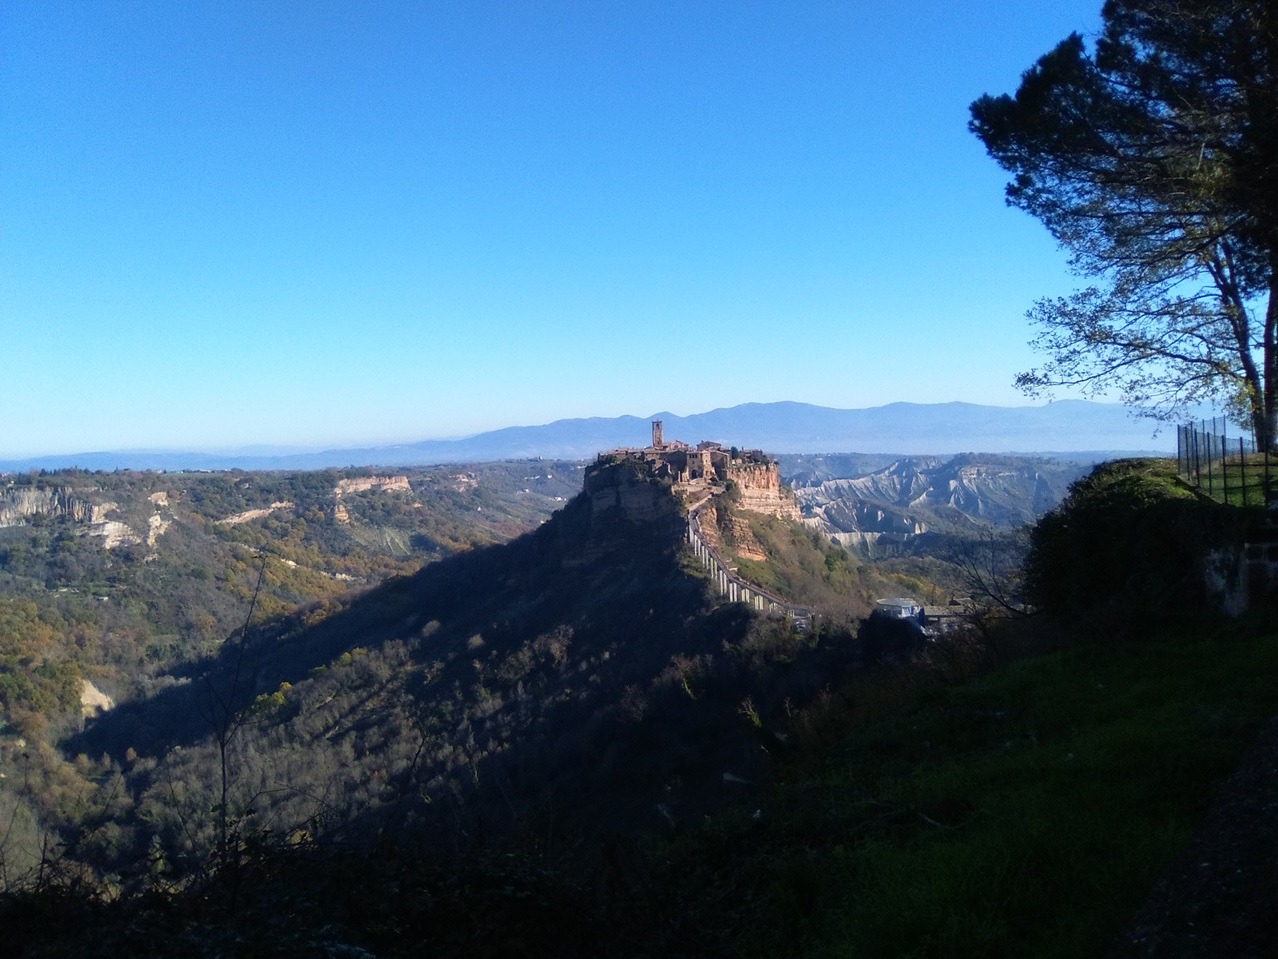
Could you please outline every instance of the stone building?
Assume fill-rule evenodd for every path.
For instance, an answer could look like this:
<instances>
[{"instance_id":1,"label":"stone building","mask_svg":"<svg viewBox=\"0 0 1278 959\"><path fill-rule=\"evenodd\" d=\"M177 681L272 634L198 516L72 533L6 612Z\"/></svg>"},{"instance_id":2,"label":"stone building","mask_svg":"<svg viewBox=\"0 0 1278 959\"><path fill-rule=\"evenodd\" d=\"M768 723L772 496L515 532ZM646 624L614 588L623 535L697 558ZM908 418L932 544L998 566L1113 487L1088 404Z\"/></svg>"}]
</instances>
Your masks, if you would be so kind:
<instances>
[{"instance_id":1,"label":"stone building","mask_svg":"<svg viewBox=\"0 0 1278 959\"><path fill-rule=\"evenodd\" d=\"M725 449L719 442L703 441L693 447L683 442L664 439L662 420L653 420L652 425L652 443L649 447L619 449L601 455L600 462L630 459L643 462L654 477L669 481L677 493L693 494L703 492L712 495L724 493L732 483L740 497L738 505L748 510L798 520L801 513L791 493L782 487L777 463L760 450Z\"/></svg>"}]
</instances>

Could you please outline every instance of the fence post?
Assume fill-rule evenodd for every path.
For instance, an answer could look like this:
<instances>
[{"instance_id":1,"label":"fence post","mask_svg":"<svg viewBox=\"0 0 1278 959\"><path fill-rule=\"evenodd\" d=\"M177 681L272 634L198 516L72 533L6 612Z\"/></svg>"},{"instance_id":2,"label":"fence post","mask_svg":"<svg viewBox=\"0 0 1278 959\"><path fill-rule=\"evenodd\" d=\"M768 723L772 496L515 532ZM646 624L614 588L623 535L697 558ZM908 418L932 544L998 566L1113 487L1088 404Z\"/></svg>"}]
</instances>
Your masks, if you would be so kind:
<instances>
[{"instance_id":1,"label":"fence post","mask_svg":"<svg viewBox=\"0 0 1278 959\"><path fill-rule=\"evenodd\" d=\"M1204 418L1203 423L1203 439L1206 445L1207 481L1207 488L1209 495L1214 495L1214 477L1213 473L1214 463L1214 445L1212 441L1212 432L1209 432ZM1214 432L1215 420L1213 417L1212 431Z\"/></svg>"},{"instance_id":2,"label":"fence post","mask_svg":"<svg viewBox=\"0 0 1278 959\"><path fill-rule=\"evenodd\" d=\"M1224 464L1223 449L1220 440L1220 436L1217 425L1217 418L1213 416L1212 429L1209 441L1214 458L1214 452L1222 452L1222 482L1223 480L1223 470ZM1214 492L1214 476L1213 478L1213 494Z\"/></svg>"},{"instance_id":3,"label":"fence post","mask_svg":"<svg viewBox=\"0 0 1278 959\"><path fill-rule=\"evenodd\" d=\"M1229 442L1226 433L1229 421L1225 417L1220 417L1220 498L1227 507L1229 503ZM1211 422L1215 425L1214 417Z\"/></svg>"},{"instance_id":4,"label":"fence post","mask_svg":"<svg viewBox=\"0 0 1278 959\"><path fill-rule=\"evenodd\" d=\"M1215 417L1212 417L1212 443L1216 448L1220 450L1220 489L1228 491L1228 483L1223 471L1226 471L1226 462L1224 462L1224 432L1217 432L1218 428L1224 428L1215 426ZM1224 501L1228 497L1221 495L1220 500Z\"/></svg>"},{"instance_id":5,"label":"fence post","mask_svg":"<svg viewBox=\"0 0 1278 959\"><path fill-rule=\"evenodd\" d=\"M1264 486L1262 492L1262 505L1268 504L1270 486L1269 455L1269 444L1266 442L1263 451Z\"/></svg>"},{"instance_id":6,"label":"fence post","mask_svg":"<svg viewBox=\"0 0 1278 959\"><path fill-rule=\"evenodd\" d=\"M1201 463L1199 446L1201 433L1195 428L1193 435L1193 444L1194 468L1195 486L1201 486Z\"/></svg>"},{"instance_id":7,"label":"fence post","mask_svg":"<svg viewBox=\"0 0 1278 959\"><path fill-rule=\"evenodd\" d=\"M1198 460L1198 483L1201 488L1203 481L1202 475L1204 459L1206 461L1208 470L1208 485L1210 485L1210 448L1206 443L1207 437L1205 420L1202 420L1200 430L1196 436L1195 443Z\"/></svg>"},{"instance_id":8,"label":"fence post","mask_svg":"<svg viewBox=\"0 0 1278 959\"><path fill-rule=\"evenodd\" d=\"M1240 482L1242 494L1242 504L1245 508L1248 504L1248 493L1249 487L1245 448L1243 439L1240 435L1239 442Z\"/></svg>"},{"instance_id":9,"label":"fence post","mask_svg":"<svg viewBox=\"0 0 1278 959\"><path fill-rule=\"evenodd\" d=\"M1196 486L1198 485L1197 468L1197 432L1191 424L1186 427L1187 445L1186 455L1187 463L1187 473L1193 477Z\"/></svg>"}]
</instances>

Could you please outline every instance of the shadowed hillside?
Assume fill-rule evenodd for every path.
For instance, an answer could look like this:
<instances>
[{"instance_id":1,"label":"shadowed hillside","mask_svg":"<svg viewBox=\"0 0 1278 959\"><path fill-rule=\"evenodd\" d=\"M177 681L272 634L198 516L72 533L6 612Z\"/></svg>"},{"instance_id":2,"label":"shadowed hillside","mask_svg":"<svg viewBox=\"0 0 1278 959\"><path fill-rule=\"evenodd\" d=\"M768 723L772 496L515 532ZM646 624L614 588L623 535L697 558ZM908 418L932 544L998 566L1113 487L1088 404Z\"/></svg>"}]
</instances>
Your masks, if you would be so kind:
<instances>
[{"instance_id":1,"label":"shadowed hillside","mask_svg":"<svg viewBox=\"0 0 1278 959\"><path fill-rule=\"evenodd\" d=\"M329 602L227 641L216 656L181 669L169 689L101 716L68 744L69 752L109 756L122 767L128 797L114 819L129 826L106 843L87 842L80 855L105 867L158 844L175 870L193 870L219 843L223 809L237 836L296 834L321 844L395 834L428 846L464 848L483 837L534 828L543 839L566 844L585 834L666 830L726 801L745 798L767 781L787 711L811 698L850 663L856 653L848 630L823 626L800 635L783 620L760 619L738 604L718 605L698 567L684 552L685 515L669 487L627 462L588 473L585 491L538 530L509 543L440 561L353 599ZM224 751L228 779L219 779Z\"/></svg>"}]
</instances>

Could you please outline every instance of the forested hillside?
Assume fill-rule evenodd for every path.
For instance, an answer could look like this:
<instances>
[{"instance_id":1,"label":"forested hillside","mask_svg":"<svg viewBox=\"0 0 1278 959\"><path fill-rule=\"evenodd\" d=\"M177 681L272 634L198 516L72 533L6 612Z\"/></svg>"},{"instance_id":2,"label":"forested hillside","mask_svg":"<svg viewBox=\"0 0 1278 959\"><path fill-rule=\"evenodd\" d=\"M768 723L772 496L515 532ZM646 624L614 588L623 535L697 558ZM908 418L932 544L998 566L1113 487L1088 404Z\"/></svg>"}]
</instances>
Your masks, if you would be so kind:
<instances>
[{"instance_id":1,"label":"forested hillside","mask_svg":"<svg viewBox=\"0 0 1278 959\"><path fill-rule=\"evenodd\" d=\"M70 471L0 477L0 811L14 827L7 849L11 854L18 834L36 837L42 824L71 822L83 814L96 781L109 774L100 756L69 763L55 744L79 729L87 715L115 703L147 699L184 680L182 668L215 652L244 625L251 606L259 623L331 601L444 557L508 539L539 524L580 488L580 469L569 463L529 461L378 474L368 470L335 470L307 473L90 473Z\"/></svg>"},{"instance_id":2,"label":"forested hillside","mask_svg":"<svg viewBox=\"0 0 1278 959\"><path fill-rule=\"evenodd\" d=\"M555 796L582 795L573 816L624 830L666 825L719 796L723 774L754 783L769 763L752 741L764 720L811 697L857 657L850 639L878 596L914 593L936 603L967 596L963 570L936 558L889 557L873 563L796 524L737 511L724 498L709 531L752 581L822 613L819 627L807 636L714 607L696 564L680 565L682 530L675 500L656 485L653 517L631 529L623 518L601 518L587 495L530 537L500 548L497 544L538 525L582 487L575 465L529 461L387 474L356 470L303 473L91 474L75 472L10 477L0 495L0 762L0 801L11 822L5 860L16 872L41 858L42 837L76 831L87 815L109 823L86 837L74 855L109 872L156 842L173 869L189 870L205 860L231 822L249 834L301 828L310 837L374 832L430 818L456 839L479 821L516 823Z\"/></svg>"},{"instance_id":3,"label":"forested hillside","mask_svg":"<svg viewBox=\"0 0 1278 959\"><path fill-rule=\"evenodd\" d=\"M656 485L614 495L583 494L529 536L446 560L366 593L265 623L176 675L170 689L106 713L69 743L89 789L59 846L44 849L44 881L0 895L0 914L20 955L89 955L102 948L167 955L238 955L246 946L274 954L466 955L633 956L904 955L925 941L928 956L1096 956L1113 942L1265 718L1274 710L1275 634L1263 603L1237 627L1215 620L1209 594L1105 574L1147 546L1159 548L1157 580L1195 576L1195 551L1160 547L1191 534L1206 548L1230 548L1248 517L1196 499L1160 466L1128 462L1098 472L1034 533L1029 596L1046 615L983 622L982 631L949 635L906 665L858 662L856 639L835 627L802 634L719 602L683 551L678 505ZM721 547L778 590L846 589L881 571L796 525L739 516L725 499L713 519ZM11 808L3 862L14 877L24 843L48 834L46 822L27 831ZM1124 550L1094 562L1117 523ZM599 504L625 501L647 518L639 523ZM1136 605L1157 629L1133 632ZM632 485L633 473L599 481Z\"/></svg>"},{"instance_id":4,"label":"forested hillside","mask_svg":"<svg viewBox=\"0 0 1278 959\"><path fill-rule=\"evenodd\" d=\"M699 530L745 578L820 613L809 630L723 601L686 545L684 507L668 485L627 461L589 473L584 488L547 521L508 542L476 545L364 589L343 589L288 608L271 566L300 560L243 544L242 619L219 641L140 664L143 678L109 710L82 719L83 678L109 680L111 663L49 655L5 671L7 701L28 703L1 741L0 914L20 955L91 955L96 948L173 955L235 955L248 940L269 953L499 954L513 942L524 955L657 955L904 954L924 935L939 955L1093 955L1114 938L1274 702L1274 635L1263 603L1242 628L1215 623L1198 552L1233 548L1256 516L1199 500L1161 464L1116 463L1081 481L1032 534L1026 616L969 606L976 628L883 650L857 637L857 620L878 595L962 593L963 564L905 553L873 560L800 523L742 510L731 489L701 507ZM28 598L7 600L7 634L52 649L91 648L95 621L75 611L129 609L117 598L144 575L102 600L27 577ZM270 486L216 527L235 532L296 514ZM350 475L340 498L353 522L371 507L355 498L405 494L400 479ZM100 523L101 502L53 497L65 514L46 523ZM286 609L248 614L256 591Z\"/></svg>"},{"instance_id":5,"label":"forested hillside","mask_svg":"<svg viewBox=\"0 0 1278 959\"><path fill-rule=\"evenodd\" d=\"M573 464L532 461L379 475L366 470L301 473L86 473L75 471L0 477L0 598L14 615L64 621L81 632L66 656L99 669L97 677L112 686L136 675L210 649L241 623L255 588L261 557L267 557L257 613L270 617L307 603L415 570L422 563L478 546L503 541L540 523L580 488L580 470ZM117 675L109 675L111 664L123 656Z\"/></svg>"},{"instance_id":6,"label":"forested hillside","mask_svg":"<svg viewBox=\"0 0 1278 959\"><path fill-rule=\"evenodd\" d=\"M835 600L820 627L802 634L716 602L700 569L683 554L684 521L677 501L663 485L620 467L598 472L590 489L533 532L507 544L474 548L363 592L320 591L288 613L283 587L303 564L347 570L352 556L308 546L309 531L300 477L286 487L243 476L240 500L220 499L203 535L226 538L240 586L222 641L178 648L142 670L125 691L110 682L119 664L49 656L46 683L61 696L61 713L28 707L29 725L45 715L64 716L59 728L41 731L42 762L12 738L7 758L25 785L9 789L18 820L29 824L25 846L14 835L9 862L37 859L34 836L75 832L79 838L68 858L108 875L129 874L137 881L195 875L236 837L292 835L327 844L397 833L428 845L465 846L481 831L508 834L535 819L570 838L601 830L637 832L666 828L765 782L786 710L811 698L855 658L849 614L866 610L878 583L859 560L797 527L768 576L798 600ZM402 528L415 489L369 477L348 477L316 489L346 488L337 505L387 544ZM116 696L118 705L78 725L76 670ZM142 558L130 587L141 594L155 560ZM645 501L640 520L612 504L607 488L631 506ZM454 475L441 495L479 495ZM42 633L53 650L67 624L51 621ZM389 573L403 559L363 546ZM746 528L724 506L724 537ZM144 878L132 866L148 852L159 857ZM233 618L256 602L257 611L247 632ZM287 526L278 548L270 538L272 522ZM53 615L32 600L21 600L34 616ZM474 540L501 531L474 525ZM58 763L55 740L74 762ZM214 488L225 496L237 487L224 481ZM82 831L86 814L101 826ZM399 509L376 501L399 496Z\"/></svg>"}]
</instances>

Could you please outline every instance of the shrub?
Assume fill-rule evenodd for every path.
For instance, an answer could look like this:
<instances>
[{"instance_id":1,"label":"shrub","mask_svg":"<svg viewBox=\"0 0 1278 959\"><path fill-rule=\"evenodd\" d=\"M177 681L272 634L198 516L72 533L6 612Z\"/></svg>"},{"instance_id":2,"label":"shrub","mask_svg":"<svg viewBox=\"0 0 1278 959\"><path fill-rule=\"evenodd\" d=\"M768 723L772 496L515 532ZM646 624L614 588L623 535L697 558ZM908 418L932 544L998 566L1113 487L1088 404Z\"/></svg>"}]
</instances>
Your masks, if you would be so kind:
<instances>
[{"instance_id":1,"label":"shrub","mask_svg":"<svg viewBox=\"0 0 1278 959\"><path fill-rule=\"evenodd\" d=\"M1202 567L1206 553L1235 539L1248 514L1200 498L1179 483L1170 464L1160 460L1121 460L1102 465L1072 486L1061 506L1041 519L1032 532L1026 572L1028 594L1032 605L1063 620L1104 622L1109 633L1131 632L1142 624L1203 613L1208 605Z\"/></svg>"}]
</instances>

